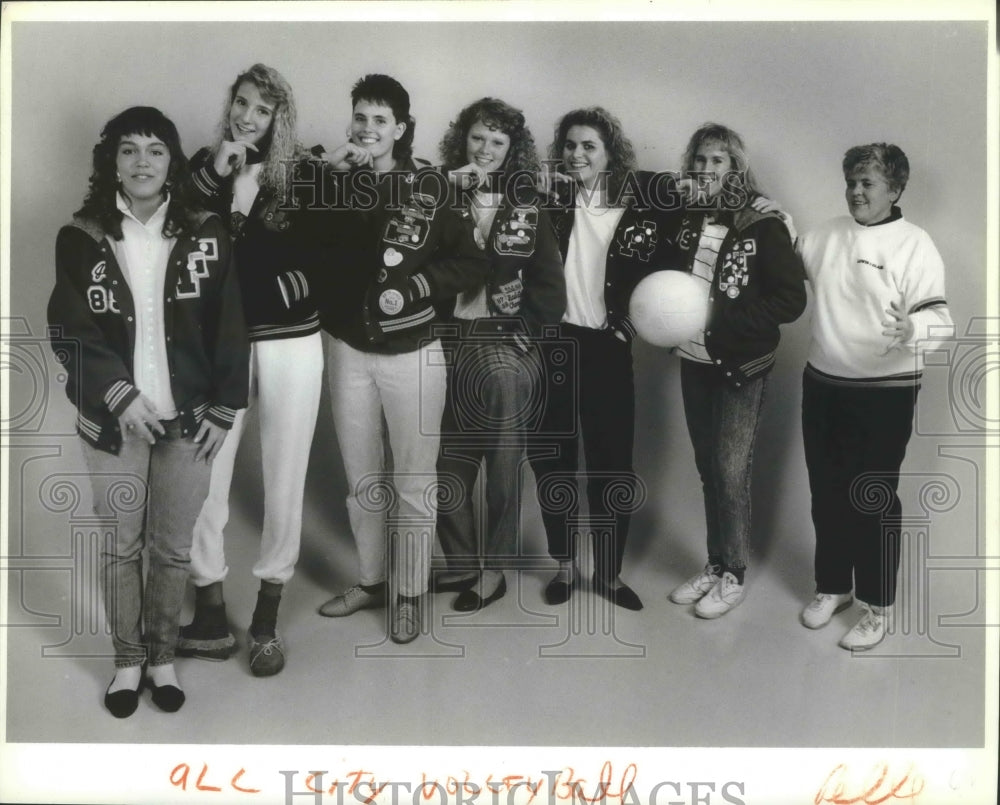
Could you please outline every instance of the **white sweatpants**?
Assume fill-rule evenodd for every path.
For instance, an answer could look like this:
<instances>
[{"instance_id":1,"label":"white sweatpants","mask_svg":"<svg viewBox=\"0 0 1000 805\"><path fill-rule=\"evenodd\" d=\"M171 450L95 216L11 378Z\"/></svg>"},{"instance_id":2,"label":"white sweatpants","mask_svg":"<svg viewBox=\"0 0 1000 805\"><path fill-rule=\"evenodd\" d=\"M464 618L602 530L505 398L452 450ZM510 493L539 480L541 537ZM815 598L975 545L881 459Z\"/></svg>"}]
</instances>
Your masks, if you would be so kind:
<instances>
[{"instance_id":1,"label":"white sweatpants","mask_svg":"<svg viewBox=\"0 0 1000 805\"><path fill-rule=\"evenodd\" d=\"M250 403L248 409L238 412L235 422L222 447L213 460L210 489L194 528L191 555L191 579L197 587L224 580L228 572L223 545L223 531L229 517L229 494L237 451L249 409L256 407L259 415L264 496L264 520L258 559L252 571L255 578L284 585L291 577L299 554L305 478L318 411L323 375L323 348L320 333L315 333L304 337L256 341L251 344Z\"/></svg>"}]
</instances>

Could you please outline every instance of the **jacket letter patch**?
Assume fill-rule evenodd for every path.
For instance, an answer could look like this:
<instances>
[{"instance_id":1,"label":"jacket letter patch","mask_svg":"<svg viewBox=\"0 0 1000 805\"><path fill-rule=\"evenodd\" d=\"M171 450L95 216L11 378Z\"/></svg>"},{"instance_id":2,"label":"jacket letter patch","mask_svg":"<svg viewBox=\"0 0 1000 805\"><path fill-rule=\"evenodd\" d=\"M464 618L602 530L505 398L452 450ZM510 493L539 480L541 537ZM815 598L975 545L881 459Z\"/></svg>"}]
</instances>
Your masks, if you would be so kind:
<instances>
[{"instance_id":1,"label":"jacket letter patch","mask_svg":"<svg viewBox=\"0 0 1000 805\"><path fill-rule=\"evenodd\" d=\"M402 204L401 209L387 222L384 238L386 242L414 250L419 249L424 243L435 214L434 201L432 197L414 192L408 200Z\"/></svg>"},{"instance_id":2,"label":"jacket letter patch","mask_svg":"<svg viewBox=\"0 0 1000 805\"><path fill-rule=\"evenodd\" d=\"M120 310L112 289L103 287L102 285L90 285L87 290L87 297L89 306L92 312L96 314L111 313L119 314Z\"/></svg>"},{"instance_id":3,"label":"jacket letter patch","mask_svg":"<svg viewBox=\"0 0 1000 805\"><path fill-rule=\"evenodd\" d=\"M499 254L527 257L531 256L535 250L535 242L538 223L538 210L534 206L515 209L511 217L495 238L495 250Z\"/></svg>"},{"instance_id":4,"label":"jacket letter patch","mask_svg":"<svg viewBox=\"0 0 1000 805\"><path fill-rule=\"evenodd\" d=\"M624 229L619 236L618 240L619 254L628 257L637 257L644 262L648 262L656 246L657 240L656 221L644 221L640 223L633 224Z\"/></svg>"},{"instance_id":5,"label":"jacket letter patch","mask_svg":"<svg viewBox=\"0 0 1000 805\"><path fill-rule=\"evenodd\" d=\"M176 288L176 299L200 297L200 280L210 276L209 261L216 261L218 257L218 247L216 238L203 238L198 241L200 251L189 252L186 269L179 272Z\"/></svg>"}]
</instances>

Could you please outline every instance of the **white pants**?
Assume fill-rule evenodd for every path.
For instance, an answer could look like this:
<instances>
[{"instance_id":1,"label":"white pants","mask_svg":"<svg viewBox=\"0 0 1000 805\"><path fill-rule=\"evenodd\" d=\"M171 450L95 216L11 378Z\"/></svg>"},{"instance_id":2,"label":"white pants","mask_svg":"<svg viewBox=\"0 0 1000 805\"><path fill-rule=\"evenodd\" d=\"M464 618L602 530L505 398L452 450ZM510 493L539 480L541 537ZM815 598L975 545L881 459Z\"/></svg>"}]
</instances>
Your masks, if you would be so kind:
<instances>
[{"instance_id":1,"label":"white pants","mask_svg":"<svg viewBox=\"0 0 1000 805\"><path fill-rule=\"evenodd\" d=\"M387 543L394 542L394 591L412 597L427 591L437 509L437 483L436 464L440 441L440 424L445 400L446 370L440 342L436 341L413 352L389 355L361 352L339 340L325 335L333 417L349 487L347 507L359 555L361 584L376 584L387 578ZM386 481L386 428L393 467L392 485Z\"/></svg>"},{"instance_id":2,"label":"white pants","mask_svg":"<svg viewBox=\"0 0 1000 805\"><path fill-rule=\"evenodd\" d=\"M320 333L302 337L252 342L250 362L250 408L238 412L233 427L212 463L210 490L194 528L191 555L191 579L197 587L224 580L228 572L223 545L223 530L229 518L229 495L235 460L247 412L256 405L259 415L264 496L264 520L258 559L252 571L255 578L284 585L291 577L299 554L305 478L320 399L323 370L323 349Z\"/></svg>"}]
</instances>

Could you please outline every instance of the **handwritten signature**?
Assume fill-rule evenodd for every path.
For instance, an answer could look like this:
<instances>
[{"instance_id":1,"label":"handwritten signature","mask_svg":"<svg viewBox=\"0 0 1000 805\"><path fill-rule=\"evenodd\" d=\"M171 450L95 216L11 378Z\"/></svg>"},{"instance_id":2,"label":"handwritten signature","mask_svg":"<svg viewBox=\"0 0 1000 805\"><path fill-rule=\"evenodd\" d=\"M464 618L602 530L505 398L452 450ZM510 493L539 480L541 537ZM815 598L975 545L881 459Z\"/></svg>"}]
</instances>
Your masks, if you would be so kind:
<instances>
[{"instance_id":1,"label":"handwritten signature","mask_svg":"<svg viewBox=\"0 0 1000 805\"><path fill-rule=\"evenodd\" d=\"M891 799L906 800L915 800L924 789L925 781L914 769L911 764L901 776L890 775L889 763L881 763L874 766L860 784L845 764L839 764L830 773L814 798L815 805L826 803L833 805L854 805L859 802L868 805L879 805Z\"/></svg>"}]
</instances>

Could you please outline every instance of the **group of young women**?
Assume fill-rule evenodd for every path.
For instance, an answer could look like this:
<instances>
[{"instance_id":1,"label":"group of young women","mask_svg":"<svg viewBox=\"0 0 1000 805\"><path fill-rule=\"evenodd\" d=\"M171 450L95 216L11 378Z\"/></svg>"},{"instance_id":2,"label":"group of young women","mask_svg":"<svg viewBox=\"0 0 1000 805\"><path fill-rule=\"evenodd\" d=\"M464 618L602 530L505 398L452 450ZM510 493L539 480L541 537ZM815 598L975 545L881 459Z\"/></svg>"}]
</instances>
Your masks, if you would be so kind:
<instances>
[{"instance_id":1,"label":"group of young women","mask_svg":"<svg viewBox=\"0 0 1000 805\"><path fill-rule=\"evenodd\" d=\"M144 685L162 710L178 710L186 698L173 668L174 655L224 659L234 651L222 589L227 572L223 540L233 468L248 402L259 409L265 518L254 574L261 586L247 635L249 668L258 677L280 672L286 648L277 630L278 603L298 559L305 478L326 363L337 435L349 485L347 506L359 556L359 583L318 608L328 618L388 605L390 638L404 644L421 634L421 599L428 590L456 592L454 610L474 612L506 594L505 568L517 566L522 470L526 457L534 472L549 549L559 568L543 590L546 603L560 605L581 585L573 536L591 535L594 591L619 607L641 610L641 598L621 577L636 483L632 462L635 402L628 299L641 279L658 268L689 272L703 284L708 318L699 334L678 348L685 415L704 492L708 563L669 595L704 618L720 617L743 600L749 551L751 466L762 401L783 325L806 308L805 273L783 213L761 194L738 133L710 123L692 135L677 179L638 170L634 150L616 118L600 106L570 111L559 120L549 155L560 168L543 171L523 113L499 99L483 98L461 110L440 143L440 167L423 166L411 156L415 122L405 88L387 75L366 75L353 87L348 140L331 151L300 146L292 89L275 69L257 63L232 82L215 143L186 161L174 125L154 108L134 107L108 121L95 148L90 190L74 221L59 232L49 321L82 345L67 382L94 485L96 511L114 525L100 577L114 642L116 671L104 704L118 718L134 713ZM865 288L866 327L895 362L889 369L875 359L855 372L848 347L833 362L811 361L807 381L823 389L907 377L911 408L919 378L918 337L928 338L927 316L947 325L940 260L925 234L931 270L901 286L893 269ZM886 611L897 559L870 527L863 535L834 534L817 550L817 598L803 613L804 624L816 629L849 603L854 564L866 562L863 621ZM892 225L906 180L880 145L844 164L854 226ZM825 481L824 413L813 419L807 449L815 511L821 519L849 506L841 475ZM874 469L898 473L909 430L866 464L840 462L854 474ZM123 516L107 490L122 478L141 479L146 506ZM841 258L838 249L810 239L809 278ZM844 324L836 310L859 301L839 298L821 307L827 342ZM448 204L422 193L421 173L432 169L446 179ZM858 190L886 208L868 222L851 201L853 174ZM178 624L187 577L196 588L194 620ZM885 634L884 622L863 639L844 637L848 648L869 648ZM581 526L575 486L585 480L589 516ZM439 539L448 567L431 575L434 540ZM477 533L473 491L480 484L484 531ZM511 179L527 174L538 179L511 194ZM143 577L143 546L148 545L149 572ZM825 571L832 550L837 572Z\"/></svg>"}]
</instances>

